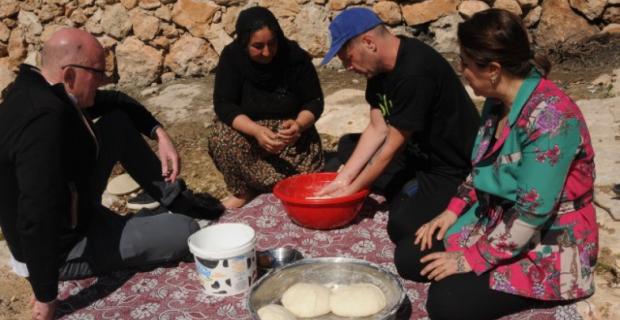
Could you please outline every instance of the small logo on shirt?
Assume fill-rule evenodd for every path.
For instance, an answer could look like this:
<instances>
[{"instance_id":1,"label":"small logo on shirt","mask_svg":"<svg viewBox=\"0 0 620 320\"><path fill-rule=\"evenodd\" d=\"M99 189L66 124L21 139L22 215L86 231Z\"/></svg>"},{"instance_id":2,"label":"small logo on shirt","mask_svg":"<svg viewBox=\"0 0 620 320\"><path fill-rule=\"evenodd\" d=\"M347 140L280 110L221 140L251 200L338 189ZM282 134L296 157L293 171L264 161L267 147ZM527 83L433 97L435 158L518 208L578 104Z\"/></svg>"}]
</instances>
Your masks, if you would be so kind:
<instances>
[{"instance_id":1,"label":"small logo on shirt","mask_svg":"<svg viewBox=\"0 0 620 320\"><path fill-rule=\"evenodd\" d=\"M386 94L381 94L377 93L377 95L379 99L379 108L384 118L390 115L390 112L393 106L393 104L391 100L389 100Z\"/></svg>"}]
</instances>

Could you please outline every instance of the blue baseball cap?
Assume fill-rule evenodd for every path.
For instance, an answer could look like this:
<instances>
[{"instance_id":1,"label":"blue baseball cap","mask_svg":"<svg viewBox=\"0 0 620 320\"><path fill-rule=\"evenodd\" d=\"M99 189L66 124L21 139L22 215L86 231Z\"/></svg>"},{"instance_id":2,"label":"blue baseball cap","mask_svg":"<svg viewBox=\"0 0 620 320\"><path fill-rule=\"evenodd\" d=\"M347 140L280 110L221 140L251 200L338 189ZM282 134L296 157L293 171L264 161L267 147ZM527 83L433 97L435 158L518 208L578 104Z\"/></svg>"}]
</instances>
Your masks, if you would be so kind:
<instances>
[{"instance_id":1,"label":"blue baseball cap","mask_svg":"<svg viewBox=\"0 0 620 320\"><path fill-rule=\"evenodd\" d=\"M345 43L356 36L365 32L373 28L378 25L383 24L382 20L370 9L358 7L354 7L345 10L333 19L329 26L331 37L331 45L329 50L320 64L326 64L335 56Z\"/></svg>"}]
</instances>

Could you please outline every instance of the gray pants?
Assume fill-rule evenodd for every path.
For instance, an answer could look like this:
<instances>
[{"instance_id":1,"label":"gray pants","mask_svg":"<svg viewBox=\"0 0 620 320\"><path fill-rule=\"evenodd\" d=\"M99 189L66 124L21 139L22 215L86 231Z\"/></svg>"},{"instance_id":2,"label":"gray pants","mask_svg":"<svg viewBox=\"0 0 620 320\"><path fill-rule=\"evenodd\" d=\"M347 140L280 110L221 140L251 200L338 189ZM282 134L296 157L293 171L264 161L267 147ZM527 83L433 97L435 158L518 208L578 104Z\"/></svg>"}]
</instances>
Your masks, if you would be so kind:
<instances>
[{"instance_id":1,"label":"gray pants","mask_svg":"<svg viewBox=\"0 0 620 320\"><path fill-rule=\"evenodd\" d=\"M189 257L187 238L199 228L193 218L179 214L162 213L121 216L100 205L92 214L90 226L85 235L71 250L60 268L59 278L63 280L76 279L99 275L126 268L145 268L168 262L176 261ZM170 189L175 187L162 181L160 161L133 125L126 114L120 111L115 111L100 118L95 127L100 147L100 151L96 169L92 179L92 186L95 194L102 195L113 166L119 161L130 175L155 199L162 200L171 194ZM96 198L97 204L102 199ZM174 190L172 194L180 194ZM163 202L171 202L173 198Z\"/></svg>"}]
</instances>

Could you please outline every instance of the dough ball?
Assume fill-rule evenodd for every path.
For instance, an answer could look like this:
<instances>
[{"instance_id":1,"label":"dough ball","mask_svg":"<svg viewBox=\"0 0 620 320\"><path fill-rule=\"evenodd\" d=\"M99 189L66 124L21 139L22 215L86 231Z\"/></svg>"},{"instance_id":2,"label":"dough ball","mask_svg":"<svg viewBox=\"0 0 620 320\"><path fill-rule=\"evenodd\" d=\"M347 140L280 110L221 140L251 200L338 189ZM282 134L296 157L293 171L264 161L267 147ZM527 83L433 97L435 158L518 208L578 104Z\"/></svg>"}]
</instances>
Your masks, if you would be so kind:
<instances>
[{"instance_id":1,"label":"dough ball","mask_svg":"<svg viewBox=\"0 0 620 320\"><path fill-rule=\"evenodd\" d=\"M338 287L332 291L329 301L331 312L339 316L346 317L363 317L372 315L381 311L386 305L386 299L381 289L374 285L369 283L359 283L346 286Z\"/></svg>"},{"instance_id":2,"label":"dough ball","mask_svg":"<svg viewBox=\"0 0 620 320\"><path fill-rule=\"evenodd\" d=\"M259 316L260 320L296 320L297 318L287 310L287 309L280 305L274 304L269 304L259 309L257 312Z\"/></svg>"},{"instance_id":3,"label":"dough ball","mask_svg":"<svg viewBox=\"0 0 620 320\"><path fill-rule=\"evenodd\" d=\"M296 316L303 318L307 318L320 316L330 312L329 300L330 290L322 285L310 283L296 283L285 291L281 299L283 306Z\"/></svg>"}]
</instances>

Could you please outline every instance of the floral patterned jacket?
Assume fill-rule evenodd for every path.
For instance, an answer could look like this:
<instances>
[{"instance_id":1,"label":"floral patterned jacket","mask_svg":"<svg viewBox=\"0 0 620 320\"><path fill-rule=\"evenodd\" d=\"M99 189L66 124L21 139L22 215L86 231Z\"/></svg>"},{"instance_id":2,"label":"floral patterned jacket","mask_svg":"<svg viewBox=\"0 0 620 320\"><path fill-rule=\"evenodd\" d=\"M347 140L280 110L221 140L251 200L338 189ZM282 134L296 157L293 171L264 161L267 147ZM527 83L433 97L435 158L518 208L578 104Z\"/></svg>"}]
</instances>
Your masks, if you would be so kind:
<instances>
[{"instance_id":1,"label":"floral patterned jacket","mask_svg":"<svg viewBox=\"0 0 620 320\"><path fill-rule=\"evenodd\" d=\"M502 105L490 99L486 101L482 117L483 124L479 131L472 155L473 171L447 207L460 215L458 221L450 228L444 240L447 251L461 250L475 273L491 272L490 287L495 290L542 300L567 300L588 296L594 293L593 273L598 251L598 230L592 196L594 177L594 155L586 123L577 105L550 81L532 71L521 87L509 113L507 125L497 141L492 143Z\"/></svg>"}]
</instances>

